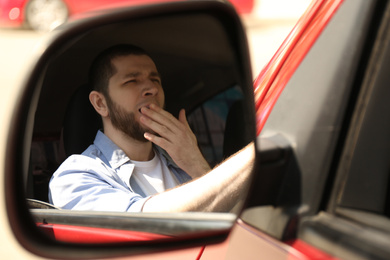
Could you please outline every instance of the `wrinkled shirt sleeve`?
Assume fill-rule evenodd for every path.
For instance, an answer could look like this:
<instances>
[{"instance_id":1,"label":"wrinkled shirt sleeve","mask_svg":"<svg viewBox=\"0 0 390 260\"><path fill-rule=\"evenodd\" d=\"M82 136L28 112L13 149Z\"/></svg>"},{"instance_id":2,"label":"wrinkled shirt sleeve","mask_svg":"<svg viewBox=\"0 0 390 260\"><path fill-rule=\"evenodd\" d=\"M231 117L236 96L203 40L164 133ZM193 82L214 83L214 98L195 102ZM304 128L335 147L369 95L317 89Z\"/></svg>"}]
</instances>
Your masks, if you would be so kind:
<instances>
[{"instance_id":1,"label":"wrinkled shirt sleeve","mask_svg":"<svg viewBox=\"0 0 390 260\"><path fill-rule=\"evenodd\" d=\"M56 206L64 209L83 210L106 211L133 212L141 212L143 205L148 198L144 198L130 189L121 180L110 174L111 170L106 168L104 164L98 160L93 159L82 155L73 155L66 160L54 174L49 185L49 202ZM77 171L71 167L77 164Z\"/></svg>"}]
</instances>

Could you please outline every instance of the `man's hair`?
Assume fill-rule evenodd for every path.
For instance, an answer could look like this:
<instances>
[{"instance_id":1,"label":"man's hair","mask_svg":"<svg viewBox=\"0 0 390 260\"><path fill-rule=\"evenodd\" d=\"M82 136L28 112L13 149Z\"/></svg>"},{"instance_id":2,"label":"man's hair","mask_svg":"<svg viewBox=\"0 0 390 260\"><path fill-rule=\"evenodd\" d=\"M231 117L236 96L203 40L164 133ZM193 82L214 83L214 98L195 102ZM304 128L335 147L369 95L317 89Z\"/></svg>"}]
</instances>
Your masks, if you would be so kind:
<instances>
[{"instance_id":1,"label":"man's hair","mask_svg":"<svg viewBox=\"0 0 390 260\"><path fill-rule=\"evenodd\" d=\"M101 52L94 60L91 66L89 74L89 79L92 89L97 91L108 97L108 83L110 78L116 73L116 69L112 62L113 59L119 57L130 55L147 55L149 56L145 50L137 46L129 44L119 44L111 47Z\"/></svg>"}]
</instances>

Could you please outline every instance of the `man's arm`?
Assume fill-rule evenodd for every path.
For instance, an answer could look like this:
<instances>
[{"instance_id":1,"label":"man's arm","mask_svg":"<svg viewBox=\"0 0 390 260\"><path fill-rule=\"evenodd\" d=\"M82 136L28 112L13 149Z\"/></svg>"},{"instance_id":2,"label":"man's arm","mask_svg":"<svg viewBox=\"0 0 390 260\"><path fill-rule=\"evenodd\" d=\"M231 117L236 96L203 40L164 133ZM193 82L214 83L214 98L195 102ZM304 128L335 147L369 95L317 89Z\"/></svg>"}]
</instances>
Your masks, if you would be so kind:
<instances>
[{"instance_id":1,"label":"man's arm","mask_svg":"<svg viewBox=\"0 0 390 260\"><path fill-rule=\"evenodd\" d=\"M205 175L189 183L165 192L156 195L147 200L143 208L143 212L175 212L194 211L217 212L228 212L242 199L245 194L249 185L250 175L254 166L255 151L254 144L252 143L245 148L228 159Z\"/></svg>"}]
</instances>

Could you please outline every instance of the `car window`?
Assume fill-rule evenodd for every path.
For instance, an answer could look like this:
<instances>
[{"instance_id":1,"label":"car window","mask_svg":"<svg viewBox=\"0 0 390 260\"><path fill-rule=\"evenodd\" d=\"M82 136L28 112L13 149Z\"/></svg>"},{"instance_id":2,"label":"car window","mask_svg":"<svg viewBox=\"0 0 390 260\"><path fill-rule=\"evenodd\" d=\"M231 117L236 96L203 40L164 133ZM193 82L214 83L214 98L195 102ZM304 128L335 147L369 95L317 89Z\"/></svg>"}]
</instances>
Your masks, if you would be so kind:
<instances>
[{"instance_id":1,"label":"car window","mask_svg":"<svg viewBox=\"0 0 390 260\"><path fill-rule=\"evenodd\" d=\"M224 151L224 142L226 122L229 112L234 113L235 106L243 97L243 93L239 87L233 87L215 96L194 109L189 115L188 120L190 125L197 137L198 143L204 155L207 159L210 165L214 166L230 155L226 151L229 147L225 147L225 154ZM231 123L239 127L245 128L245 125L250 122L245 122L244 119ZM239 136L229 136L226 138L239 138Z\"/></svg>"},{"instance_id":2,"label":"car window","mask_svg":"<svg viewBox=\"0 0 390 260\"><path fill-rule=\"evenodd\" d=\"M343 130L340 135L338 148L334 153L334 164L332 168L335 179L329 179L323 195L323 209L315 216L306 218L302 223L299 237L313 245L326 251L331 254L344 259L390 259L390 236L390 216L389 211L390 195L390 109L389 105L390 91L389 85L390 77L388 71L390 63L390 45L388 41L390 35L389 18L386 14L389 9L388 3L378 2L374 10L375 14L368 25L369 33L364 39L365 47L359 64L360 68L351 91L348 110L344 119Z\"/></svg>"},{"instance_id":3,"label":"car window","mask_svg":"<svg viewBox=\"0 0 390 260\"><path fill-rule=\"evenodd\" d=\"M389 161L390 155L390 109L388 101L390 97L390 90L388 87L390 80L388 70L390 62L390 46L381 40L389 36L388 27L388 23L383 22L382 29L378 35L374 50L371 56L371 67L369 67L357 101L357 108L354 112L341 164L344 170L339 172L341 182L343 183L337 191L338 195L335 200L333 206L346 208L357 209L368 212L376 213L384 216L389 217L390 197L389 199L390 189L390 165Z\"/></svg>"}]
</instances>

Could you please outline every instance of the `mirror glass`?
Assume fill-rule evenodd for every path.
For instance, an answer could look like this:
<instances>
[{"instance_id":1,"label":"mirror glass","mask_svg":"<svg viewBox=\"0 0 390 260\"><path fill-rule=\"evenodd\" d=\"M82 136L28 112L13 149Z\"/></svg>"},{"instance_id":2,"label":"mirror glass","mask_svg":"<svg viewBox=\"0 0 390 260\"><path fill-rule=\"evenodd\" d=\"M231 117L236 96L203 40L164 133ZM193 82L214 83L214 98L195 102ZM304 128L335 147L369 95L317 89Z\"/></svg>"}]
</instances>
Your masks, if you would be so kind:
<instances>
[{"instance_id":1,"label":"mirror glass","mask_svg":"<svg viewBox=\"0 0 390 260\"><path fill-rule=\"evenodd\" d=\"M235 33L229 34L227 27L219 18L207 13L185 13L165 15L156 15L146 18L123 18L123 12L116 20L114 15L95 25L64 28L52 42L46 58L39 70L41 80L35 83L39 96L35 113L29 160L26 189L30 210L37 225L52 235L55 228L59 230L75 226L87 232L97 228L97 233L102 234L104 229L138 232L136 236L127 240L159 239L191 234L199 232L228 230L235 220L239 207L229 212L206 213L202 212L176 213L135 213L69 210L53 208L48 202L48 183L53 174L65 159L73 154L81 154L93 141L97 131L101 126L101 119L89 103L88 74L92 60L102 51L116 44L132 44L144 48L153 60L161 76L162 87L165 94L165 109L178 118L180 109L185 108L190 127L196 136L201 151L212 168L218 165L226 158L253 140L255 133L251 76L247 70L249 62L242 51L243 47L236 42ZM56 239L70 242L85 243L99 243L103 240L79 241L54 235Z\"/></svg>"}]
</instances>

